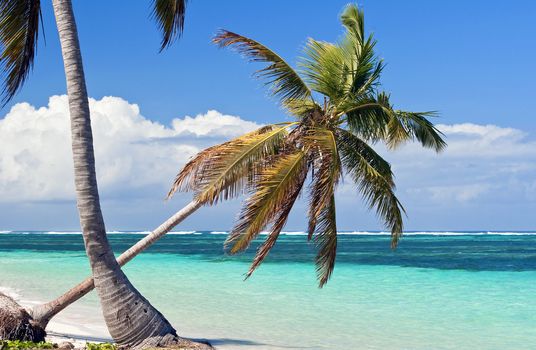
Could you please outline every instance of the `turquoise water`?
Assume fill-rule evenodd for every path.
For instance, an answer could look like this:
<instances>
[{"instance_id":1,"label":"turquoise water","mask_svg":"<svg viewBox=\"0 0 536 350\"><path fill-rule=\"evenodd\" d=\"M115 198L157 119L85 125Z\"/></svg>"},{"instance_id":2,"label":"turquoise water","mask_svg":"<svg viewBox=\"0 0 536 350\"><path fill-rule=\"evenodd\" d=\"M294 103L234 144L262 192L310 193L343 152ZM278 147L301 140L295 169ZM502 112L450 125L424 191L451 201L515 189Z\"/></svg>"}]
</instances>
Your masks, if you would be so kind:
<instances>
[{"instance_id":1,"label":"turquoise water","mask_svg":"<svg viewBox=\"0 0 536 350\"><path fill-rule=\"evenodd\" d=\"M243 278L252 256L251 252L237 257L226 256L222 248L224 234L170 234L124 268L134 284L175 326L182 335L209 339L220 348L229 349L536 349L536 235L465 233L407 235L395 252L390 250L388 236L370 234L340 235L337 265L332 280L322 289L317 288L313 263L314 249L302 235L283 235L265 264L245 283ZM86 276L89 271L80 234L2 233L0 237L0 286L18 294L22 301L47 300L59 294ZM91 294L67 310L59 319L103 332L96 296ZM131 234L110 234L110 241L118 253L143 236Z\"/></svg>"}]
</instances>

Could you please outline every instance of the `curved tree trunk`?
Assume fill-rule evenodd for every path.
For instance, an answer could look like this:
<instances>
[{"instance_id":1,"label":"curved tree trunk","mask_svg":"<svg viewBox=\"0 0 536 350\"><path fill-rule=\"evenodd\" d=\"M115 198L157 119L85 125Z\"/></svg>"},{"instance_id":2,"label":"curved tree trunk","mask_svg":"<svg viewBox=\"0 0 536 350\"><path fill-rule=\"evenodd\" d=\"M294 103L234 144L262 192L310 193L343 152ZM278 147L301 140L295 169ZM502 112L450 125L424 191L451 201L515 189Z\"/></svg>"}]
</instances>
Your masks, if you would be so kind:
<instances>
[{"instance_id":1,"label":"curved tree trunk","mask_svg":"<svg viewBox=\"0 0 536 350\"><path fill-rule=\"evenodd\" d=\"M178 340L175 330L160 312L153 307L134 287L123 272L117 262L107 239L104 222L100 207L96 176L89 106L76 25L70 0L52 0L59 34L64 63L71 120L72 145L77 203L86 252L89 259L95 286L100 300L103 313L110 334L118 344L133 347L143 347L171 343Z\"/></svg>"},{"instance_id":2,"label":"curved tree trunk","mask_svg":"<svg viewBox=\"0 0 536 350\"><path fill-rule=\"evenodd\" d=\"M45 304L38 305L28 310L33 319L34 323L45 329L49 321L57 314L68 306L84 296L94 289L93 277L89 277L56 299ZM140 253L149 247L157 240L173 229L177 225L198 209L202 205L194 200L187 205L168 219L157 228L118 257L117 261L121 267L127 263Z\"/></svg>"}]
</instances>

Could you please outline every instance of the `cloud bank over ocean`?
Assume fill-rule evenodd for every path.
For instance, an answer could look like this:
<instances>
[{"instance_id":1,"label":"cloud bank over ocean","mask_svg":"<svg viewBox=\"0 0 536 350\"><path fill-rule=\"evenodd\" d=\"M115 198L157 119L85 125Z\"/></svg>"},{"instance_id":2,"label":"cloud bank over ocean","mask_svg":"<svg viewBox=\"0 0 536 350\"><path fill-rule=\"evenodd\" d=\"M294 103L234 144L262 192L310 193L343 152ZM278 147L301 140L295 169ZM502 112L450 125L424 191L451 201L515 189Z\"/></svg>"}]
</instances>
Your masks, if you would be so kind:
<instances>
[{"instance_id":1,"label":"cloud bank over ocean","mask_svg":"<svg viewBox=\"0 0 536 350\"><path fill-rule=\"evenodd\" d=\"M536 142L521 130L493 125L465 124L441 125L437 127L444 133L448 143L448 150L438 155L417 145L409 144L394 152L390 152L380 145L374 146L393 166L400 196L409 214L409 229L483 229L488 230L531 229L528 214L536 206ZM169 126L144 117L137 105L118 97L104 97L98 100L90 99L99 184L103 201L115 201L117 208L127 207L138 215L138 224L119 224L118 229L132 229L151 228L136 226L144 219L143 212L157 211L168 188L177 172L187 160L201 149L252 130L261 125L242 118L212 110L202 114L173 119ZM27 103L16 104L0 121L0 206L4 213L0 218L5 223L24 212L22 205L62 203L71 207L74 195L67 96L51 96L47 106L35 107ZM348 178L338 190L341 229L352 229L382 230L373 215L360 207L360 200ZM238 207L236 203L211 210L211 226L195 227L195 221L189 229L204 229L227 228L237 213ZM119 209L110 214L117 223L128 222L128 212L121 214ZM303 214L299 213L296 220L291 220L289 229L303 229ZM494 227L494 220L504 223L504 227ZM455 226L445 226L456 218ZM64 228L59 217L57 228ZM509 215L499 219L496 215ZM21 223L17 228L26 229Z\"/></svg>"},{"instance_id":2,"label":"cloud bank over ocean","mask_svg":"<svg viewBox=\"0 0 536 350\"><path fill-rule=\"evenodd\" d=\"M90 99L99 186L103 195L119 196L123 193L153 186L169 186L174 176L185 162L200 150L216 142L239 135L259 127L256 123L212 110L194 117L187 116L181 119L174 119L169 127L147 119L141 114L138 106L118 97L104 97L99 100ZM62 200L74 198L68 106L67 96L51 96L48 106L37 108L25 102L15 105L0 122L0 194L0 201L7 202L42 200Z\"/></svg>"}]
</instances>

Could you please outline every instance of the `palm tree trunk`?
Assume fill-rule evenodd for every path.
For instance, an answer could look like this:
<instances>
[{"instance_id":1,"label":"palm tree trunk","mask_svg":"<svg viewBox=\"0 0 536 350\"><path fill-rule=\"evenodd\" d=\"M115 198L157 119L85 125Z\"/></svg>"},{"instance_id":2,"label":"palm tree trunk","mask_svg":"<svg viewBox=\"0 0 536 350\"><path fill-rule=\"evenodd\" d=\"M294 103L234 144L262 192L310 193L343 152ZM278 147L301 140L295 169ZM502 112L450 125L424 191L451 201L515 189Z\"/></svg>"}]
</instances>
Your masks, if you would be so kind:
<instances>
[{"instance_id":1,"label":"palm tree trunk","mask_svg":"<svg viewBox=\"0 0 536 350\"><path fill-rule=\"evenodd\" d=\"M68 306L84 296L94 289L93 277L89 277L56 299L45 304L38 305L27 311L32 317L34 323L45 329L49 321L57 314ZM156 241L170 231L176 226L199 208L201 204L194 200L172 216L152 232L145 237L119 256L117 261L121 267L150 246Z\"/></svg>"},{"instance_id":2,"label":"palm tree trunk","mask_svg":"<svg viewBox=\"0 0 536 350\"><path fill-rule=\"evenodd\" d=\"M89 259L95 287L100 300L103 313L110 334L118 344L138 348L176 342L178 338L175 330L160 312L153 307L134 287L123 272L117 262L107 239L105 227L100 205L96 176L90 115L87 93L76 24L70 0L52 0L60 39L69 99L75 184L80 221L87 255Z\"/></svg>"}]
</instances>

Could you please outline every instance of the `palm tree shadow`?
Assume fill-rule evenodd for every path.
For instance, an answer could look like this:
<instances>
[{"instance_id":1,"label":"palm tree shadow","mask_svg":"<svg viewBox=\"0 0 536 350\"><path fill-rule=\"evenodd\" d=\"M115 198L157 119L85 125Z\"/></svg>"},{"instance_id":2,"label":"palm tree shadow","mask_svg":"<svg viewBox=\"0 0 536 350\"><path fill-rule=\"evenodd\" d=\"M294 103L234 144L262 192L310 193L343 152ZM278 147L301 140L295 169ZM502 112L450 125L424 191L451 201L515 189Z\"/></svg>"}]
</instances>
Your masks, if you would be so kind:
<instances>
[{"instance_id":1,"label":"palm tree shadow","mask_svg":"<svg viewBox=\"0 0 536 350\"><path fill-rule=\"evenodd\" d=\"M291 346L277 345L260 342L245 339L223 338L213 338L209 339L191 339L197 341L201 341L208 342L217 349L219 345L220 346L268 346L274 349L311 349L311 347L297 346Z\"/></svg>"}]
</instances>

